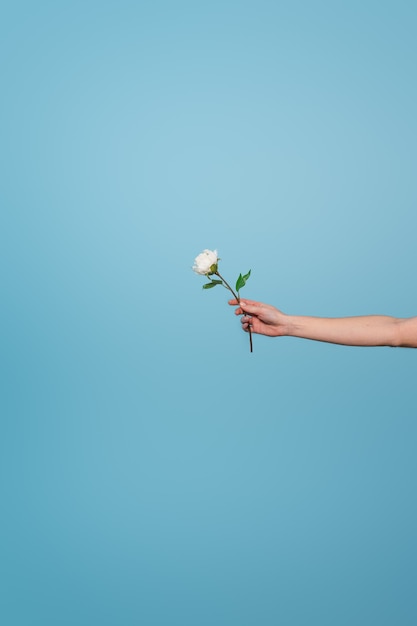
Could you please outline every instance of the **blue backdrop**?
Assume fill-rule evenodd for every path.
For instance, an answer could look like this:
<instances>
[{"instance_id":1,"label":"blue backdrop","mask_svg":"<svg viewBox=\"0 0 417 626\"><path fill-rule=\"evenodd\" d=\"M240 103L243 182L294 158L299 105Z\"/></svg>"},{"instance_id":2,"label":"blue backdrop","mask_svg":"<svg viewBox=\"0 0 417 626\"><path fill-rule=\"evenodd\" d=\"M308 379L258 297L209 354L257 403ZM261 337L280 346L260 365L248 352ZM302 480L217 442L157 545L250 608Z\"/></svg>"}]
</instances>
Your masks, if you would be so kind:
<instances>
[{"instance_id":1,"label":"blue backdrop","mask_svg":"<svg viewBox=\"0 0 417 626\"><path fill-rule=\"evenodd\" d=\"M316 626L414 626L417 622L416 580L416 350L348 348L293 339L254 338L253 355L222 287L206 293L190 266L203 248L218 248L223 276L233 283L240 272L253 271L242 295L274 304L290 314L336 316L377 313L399 316L417 315L416 294L417 5L410 1L213 1L3 1L0 11L1 318L1 413L0 622L8 626L131 626Z\"/></svg>"}]
</instances>

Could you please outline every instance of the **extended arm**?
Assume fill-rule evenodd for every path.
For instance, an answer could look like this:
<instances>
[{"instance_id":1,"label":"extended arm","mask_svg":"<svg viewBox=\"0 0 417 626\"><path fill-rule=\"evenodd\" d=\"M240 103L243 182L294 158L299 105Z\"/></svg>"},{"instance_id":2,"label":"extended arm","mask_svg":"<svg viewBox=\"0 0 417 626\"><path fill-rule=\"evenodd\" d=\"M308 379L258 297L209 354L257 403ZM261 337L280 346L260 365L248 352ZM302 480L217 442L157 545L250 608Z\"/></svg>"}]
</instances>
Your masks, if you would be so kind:
<instances>
[{"instance_id":1,"label":"extended arm","mask_svg":"<svg viewBox=\"0 0 417 626\"><path fill-rule=\"evenodd\" d=\"M243 329L247 330L250 324L252 332L272 336L290 336L332 343L354 346L380 346L417 347L417 317L408 318L404 319L379 315L337 318L330 318L287 315L272 306L245 299L238 304L236 300L228 301L232 305L238 305L236 315L243 315L241 320Z\"/></svg>"}]
</instances>

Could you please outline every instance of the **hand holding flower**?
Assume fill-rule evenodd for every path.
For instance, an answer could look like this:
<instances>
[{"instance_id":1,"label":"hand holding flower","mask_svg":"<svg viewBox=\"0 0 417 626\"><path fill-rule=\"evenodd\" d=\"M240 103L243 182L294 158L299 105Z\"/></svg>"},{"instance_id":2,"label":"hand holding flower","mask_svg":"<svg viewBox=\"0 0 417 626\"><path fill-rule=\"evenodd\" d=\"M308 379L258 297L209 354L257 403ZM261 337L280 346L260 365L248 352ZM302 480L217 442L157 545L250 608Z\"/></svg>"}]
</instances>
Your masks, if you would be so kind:
<instances>
[{"instance_id":1,"label":"hand holding flower","mask_svg":"<svg viewBox=\"0 0 417 626\"><path fill-rule=\"evenodd\" d=\"M288 316L274 306L246 299L242 300L233 299L228 301L230 305L239 307L235 310L235 315L241 315L241 322L243 330L261 334L273 337L288 335L290 331L290 324Z\"/></svg>"}]
</instances>

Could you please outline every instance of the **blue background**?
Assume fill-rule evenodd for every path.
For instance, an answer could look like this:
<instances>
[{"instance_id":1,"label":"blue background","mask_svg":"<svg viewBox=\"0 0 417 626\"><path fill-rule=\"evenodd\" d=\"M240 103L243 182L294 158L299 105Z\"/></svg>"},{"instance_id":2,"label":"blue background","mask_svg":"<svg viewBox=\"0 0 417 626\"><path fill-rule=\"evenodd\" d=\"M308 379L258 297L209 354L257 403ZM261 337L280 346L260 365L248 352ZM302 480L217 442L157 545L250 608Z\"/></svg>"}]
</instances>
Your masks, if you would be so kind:
<instances>
[{"instance_id":1,"label":"blue background","mask_svg":"<svg viewBox=\"0 0 417 626\"><path fill-rule=\"evenodd\" d=\"M377 313L399 316L416 316L417 10L414 1L261 1L46 2L2 2L0 12L1 324L0 561L0 622L8 626L91 625L330 626L416 624L416 352L412 350L349 348L294 339L255 336L253 355L222 287L206 293L190 266L203 248L219 249L222 274L233 283L240 272L253 271L242 295L268 302L291 314L337 316Z\"/></svg>"}]
</instances>

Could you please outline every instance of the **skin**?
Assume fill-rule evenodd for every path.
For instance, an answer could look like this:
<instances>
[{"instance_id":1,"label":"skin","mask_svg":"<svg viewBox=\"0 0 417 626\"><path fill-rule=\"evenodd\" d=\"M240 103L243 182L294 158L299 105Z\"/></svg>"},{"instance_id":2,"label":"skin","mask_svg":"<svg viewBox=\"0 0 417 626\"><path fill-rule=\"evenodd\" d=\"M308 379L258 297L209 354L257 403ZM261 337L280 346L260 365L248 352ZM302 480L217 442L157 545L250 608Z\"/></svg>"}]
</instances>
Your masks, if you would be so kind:
<instances>
[{"instance_id":1,"label":"skin","mask_svg":"<svg viewBox=\"0 0 417 626\"><path fill-rule=\"evenodd\" d=\"M248 332L250 326L252 332L272 337L289 336L350 346L375 346L408 347L417 348L417 317L407 318L399 318L377 315L337 318L330 318L288 315L273 306L259 302L245 299L238 303L236 299L231 299L228 304L239 307L235 310L235 315L242 315L241 321L243 330Z\"/></svg>"}]
</instances>

